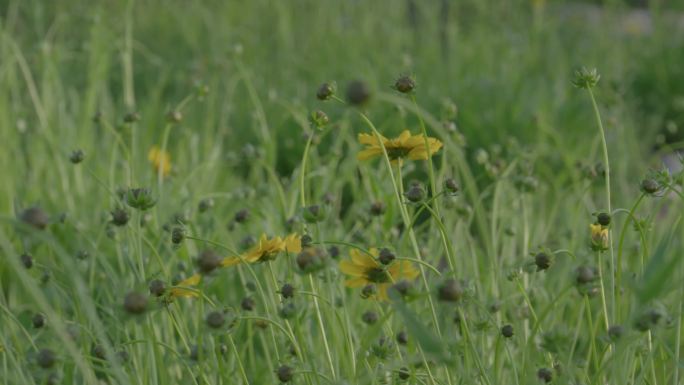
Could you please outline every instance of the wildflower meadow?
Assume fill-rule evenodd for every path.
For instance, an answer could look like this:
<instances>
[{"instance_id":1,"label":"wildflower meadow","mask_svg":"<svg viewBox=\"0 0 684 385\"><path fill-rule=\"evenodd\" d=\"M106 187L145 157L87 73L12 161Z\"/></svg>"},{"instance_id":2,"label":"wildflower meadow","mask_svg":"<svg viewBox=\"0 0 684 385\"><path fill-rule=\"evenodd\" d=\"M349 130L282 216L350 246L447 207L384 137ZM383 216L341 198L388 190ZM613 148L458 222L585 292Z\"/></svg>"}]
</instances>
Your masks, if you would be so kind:
<instances>
[{"instance_id":1,"label":"wildflower meadow","mask_svg":"<svg viewBox=\"0 0 684 385\"><path fill-rule=\"evenodd\" d=\"M684 4L677 1L445 0L293 0L213 1L149 0L3 0L0 9L0 384L211 384L638 385L684 384L682 345L684 289Z\"/></svg>"}]
</instances>

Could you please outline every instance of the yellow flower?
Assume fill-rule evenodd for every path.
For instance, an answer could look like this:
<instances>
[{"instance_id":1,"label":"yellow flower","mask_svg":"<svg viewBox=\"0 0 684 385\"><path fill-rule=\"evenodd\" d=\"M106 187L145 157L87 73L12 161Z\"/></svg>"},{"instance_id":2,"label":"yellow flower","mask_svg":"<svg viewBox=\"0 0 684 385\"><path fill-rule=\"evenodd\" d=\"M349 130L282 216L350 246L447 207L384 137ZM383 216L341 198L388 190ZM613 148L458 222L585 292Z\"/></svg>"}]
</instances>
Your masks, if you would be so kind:
<instances>
[{"instance_id":1,"label":"yellow flower","mask_svg":"<svg viewBox=\"0 0 684 385\"><path fill-rule=\"evenodd\" d=\"M591 244L593 249L597 251L602 251L607 250L609 245L608 241L608 228L603 226L599 224L590 224L591 238Z\"/></svg>"},{"instance_id":2,"label":"yellow flower","mask_svg":"<svg viewBox=\"0 0 684 385\"><path fill-rule=\"evenodd\" d=\"M170 289L169 295L171 298L186 297L195 297L199 296L198 291L189 289L191 287L197 286L201 280L201 274L197 273L192 276L180 282L174 287Z\"/></svg>"},{"instance_id":3,"label":"yellow flower","mask_svg":"<svg viewBox=\"0 0 684 385\"><path fill-rule=\"evenodd\" d=\"M171 170L171 160L170 155L167 151L161 150L158 146L154 146L149 149L148 155L148 159L152 165L156 173L161 172L162 176L168 176Z\"/></svg>"},{"instance_id":4,"label":"yellow flower","mask_svg":"<svg viewBox=\"0 0 684 385\"><path fill-rule=\"evenodd\" d=\"M382 265L377 259L378 255L378 250L372 247L369 251L371 255L353 248L350 252L351 260L342 260L339 265L341 271L345 274L352 277L344 282L347 287L356 288L372 284L376 286L378 290L378 297L383 300L387 300L387 290L390 285L402 279L413 280L420 274L409 261L396 261L387 266Z\"/></svg>"},{"instance_id":5,"label":"yellow flower","mask_svg":"<svg viewBox=\"0 0 684 385\"><path fill-rule=\"evenodd\" d=\"M412 135L408 130L404 130L398 137L391 139L381 136L382 143L387 151L388 156L392 162L396 162L402 159L407 158L413 160L426 160L430 156L439 151L443 144L437 138L427 137L428 148L426 148L424 135ZM366 160L383 154L381 144L378 139L374 134L368 134L362 133L358 135L358 141L362 144L367 147L357 154L357 160Z\"/></svg>"},{"instance_id":6,"label":"yellow flower","mask_svg":"<svg viewBox=\"0 0 684 385\"><path fill-rule=\"evenodd\" d=\"M278 254L282 252L287 252L298 253L302 250L301 243L301 238L296 234L292 234L284 238L278 237L268 238L264 233L259 240L258 244L253 247L239 257L231 257L225 258L222 262L222 266L226 267L235 265L239 263L243 260L248 263L264 262L275 259Z\"/></svg>"}]
</instances>

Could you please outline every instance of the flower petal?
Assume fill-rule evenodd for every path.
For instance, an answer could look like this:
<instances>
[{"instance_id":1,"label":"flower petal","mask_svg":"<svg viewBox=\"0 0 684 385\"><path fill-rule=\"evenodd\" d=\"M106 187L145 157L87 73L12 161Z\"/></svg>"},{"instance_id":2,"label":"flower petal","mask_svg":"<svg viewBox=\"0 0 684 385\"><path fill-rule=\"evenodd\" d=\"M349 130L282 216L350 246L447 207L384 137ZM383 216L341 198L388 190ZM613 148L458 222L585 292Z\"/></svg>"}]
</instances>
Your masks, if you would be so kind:
<instances>
[{"instance_id":1,"label":"flower petal","mask_svg":"<svg viewBox=\"0 0 684 385\"><path fill-rule=\"evenodd\" d=\"M345 281L345 286L352 288L356 288L364 286L369 282L364 278L360 277L356 277L356 278L349 279Z\"/></svg>"},{"instance_id":2,"label":"flower petal","mask_svg":"<svg viewBox=\"0 0 684 385\"><path fill-rule=\"evenodd\" d=\"M373 268L379 265L377 261L371 256L360 250L356 249L350 249L350 255L354 264L366 268ZM374 252L371 250L371 255Z\"/></svg>"},{"instance_id":3,"label":"flower petal","mask_svg":"<svg viewBox=\"0 0 684 385\"><path fill-rule=\"evenodd\" d=\"M373 158L382 154L382 149L379 147L370 147L372 148L368 148L361 151L357 154L357 160L361 161Z\"/></svg>"},{"instance_id":4,"label":"flower petal","mask_svg":"<svg viewBox=\"0 0 684 385\"><path fill-rule=\"evenodd\" d=\"M356 277L365 277L366 268L355 264L351 261L347 260L344 260L339 263L339 268L344 274Z\"/></svg>"},{"instance_id":5,"label":"flower petal","mask_svg":"<svg viewBox=\"0 0 684 385\"><path fill-rule=\"evenodd\" d=\"M284 242L285 251L288 252L297 253L301 252L302 249L301 244L301 239L298 235L293 233L285 238L283 242Z\"/></svg>"}]
</instances>

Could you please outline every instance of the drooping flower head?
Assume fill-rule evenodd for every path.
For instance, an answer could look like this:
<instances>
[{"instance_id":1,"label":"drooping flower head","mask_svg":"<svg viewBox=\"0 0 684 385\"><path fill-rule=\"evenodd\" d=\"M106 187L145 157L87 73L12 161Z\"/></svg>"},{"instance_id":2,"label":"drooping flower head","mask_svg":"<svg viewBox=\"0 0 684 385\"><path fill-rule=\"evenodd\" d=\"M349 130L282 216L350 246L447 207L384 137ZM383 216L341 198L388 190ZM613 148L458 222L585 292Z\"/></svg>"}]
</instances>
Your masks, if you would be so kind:
<instances>
[{"instance_id":1,"label":"drooping flower head","mask_svg":"<svg viewBox=\"0 0 684 385\"><path fill-rule=\"evenodd\" d=\"M169 290L169 297L173 299L173 298L186 297L195 297L199 296L197 291L189 288L196 286L200 283L201 279L201 274L197 273L186 279L179 282L174 287Z\"/></svg>"},{"instance_id":2,"label":"drooping flower head","mask_svg":"<svg viewBox=\"0 0 684 385\"><path fill-rule=\"evenodd\" d=\"M298 253L302 250L301 239L297 234L292 234L284 238L278 237L268 238L264 233L260 238L257 244L239 257L229 257L224 259L222 263L224 267L236 265L242 261L249 263L264 262L275 259L280 252L287 252Z\"/></svg>"},{"instance_id":3,"label":"drooping flower head","mask_svg":"<svg viewBox=\"0 0 684 385\"><path fill-rule=\"evenodd\" d=\"M591 238L591 244L592 248L596 251L604 251L608 249L609 245L608 232L608 228L597 223L595 224L590 224Z\"/></svg>"},{"instance_id":4,"label":"drooping flower head","mask_svg":"<svg viewBox=\"0 0 684 385\"><path fill-rule=\"evenodd\" d=\"M171 170L171 158L169 153L161 149L157 146L150 147L148 154L148 159L152 165L155 173L161 173L165 177L169 175Z\"/></svg>"},{"instance_id":5,"label":"drooping flower head","mask_svg":"<svg viewBox=\"0 0 684 385\"><path fill-rule=\"evenodd\" d=\"M392 162L397 162L404 159L419 160L426 160L442 148L442 142L435 138L429 137L427 139L428 146L426 148L425 138L421 135L412 135L408 130L404 130L398 137L390 139L381 136L382 143L387 151L388 156ZM375 135L362 133L358 137L359 142L367 147L356 155L358 160L367 160L383 154L381 143Z\"/></svg>"},{"instance_id":6,"label":"drooping flower head","mask_svg":"<svg viewBox=\"0 0 684 385\"><path fill-rule=\"evenodd\" d=\"M341 271L345 274L351 277L345 281L345 286L353 288L363 287L371 284L377 286L377 297L382 300L387 300L387 290L389 286L402 279L411 280L415 279L419 274L418 270L408 261L395 260L387 266L378 261L379 251L375 248L370 248L369 254L356 249L350 250L351 259L341 261L339 265Z\"/></svg>"}]
</instances>

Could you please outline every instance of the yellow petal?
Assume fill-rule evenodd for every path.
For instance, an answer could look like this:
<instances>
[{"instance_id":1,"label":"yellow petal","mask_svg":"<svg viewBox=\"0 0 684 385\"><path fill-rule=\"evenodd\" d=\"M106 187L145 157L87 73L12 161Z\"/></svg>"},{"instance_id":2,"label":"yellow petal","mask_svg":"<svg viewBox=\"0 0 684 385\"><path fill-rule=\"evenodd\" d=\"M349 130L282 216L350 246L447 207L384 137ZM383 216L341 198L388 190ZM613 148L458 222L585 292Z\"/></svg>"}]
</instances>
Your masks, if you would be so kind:
<instances>
[{"instance_id":1,"label":"yellow petal","mask_svg":"<svg viewBox=\"0 0 684 385\"><path fill-rule=\"evenodd\" d=\"M370 147L372 148L368 148L361 151L357 154L357 160L362 161L381 155L383 153L381 148L379 147Z\"/></svg>"},{"instance_id":2,"label":"yellow petal","mask_svg":"<svg viewBox=\"0 0 684 385\"><path fill-rule=\"evenodd\" d=\"M345 281L345 286L353 288L356 288L364 286L368 283L366 279L361 277L357 277L355 278L349 279Z\"/></svg>"},{"instance_id":3,"label":"yellow petal","mask_svg":"<svg viewBox=\"0 0 684 385\"><path fill-rule=\"evenodd\" d=\"M366 268L358 265L348 260L344 260L339 263L339 268L344 274L356 277L364 277L365 275Z\"/></svg>"},{"instance_id":4,"label":"yellow petal","mask_svg":"<svg viewBox=\"0 0 684 385\"><path fill-rule=\"evenodd\" d=\"M239 258L235 257L227 257L222 260L221 265L223 267L227 267L236 265L240 263L241 261Z\"/></svg>"},{"instance_id":5,"label":"yellow petal","mask_svg":"<svg viewBox=\"0 0 684 385\"><path fill-rule=\"evenodd\" d=\"M375 135L373 134L360 133L359 135L358 133L358 140L360 144L369 145L373 145L377 146L378 145L378 141ZM381 136L381 137L384 141L385 138Z\"/></svg>"},{"instance_id":6,"label":"yellow petal","mask_svg":"<svg viewBox=\"0 0 684 385\"><path fill-rule=\"evenodd\" d=\"M195 286L199 284L201 280L201 274L194 274L194 275L178 283L179 284L175 285L180 287L175 287L170 290L170 295L173 297L197 297L199 294L195 291L183 287L190 287Z\"/></svg>"},{"instance_id":7,"label":"yellow petal","mask_svg":"<svg viewBox=\"0 0 684 385\"><path fill-rule=\"evenodd\" d=\"M301 242L301 238L296 234L292 234L288 236L287 236L284 241L285 247L285 251L294 253L298 253L302 251Z\"/></svg>"},{"instance_id":8,"label":"yellow petal","mask_svg":"<svg viewBox=\"0 0 684 385\"><path fill-rule=\"evenodd\" d=\"M409 130L405 130L401 132L401 134L396 139L397 142L402 145L406 143L406 141L410 139L411 138L411 134Z\"/></svg>"},{"instance_id":9,"label":"yellow petal","mask_svg":"<svg viewBox=\"0 0 684 385\"><path fill-rule=\"evenodd\" d=\"M389 299L387 294L388 286L390 286L386 283L381 284L377 285L378 292L377 296L379 300L386 301L390 300Z\"/></svg>"},{"instance_id":10,"label":"yellow petal","mask_svg":"<svg viewBox=\"0 0 684 385\"><path fill-rule=\"evenodd\" d=\"M377 267L378 263L372 256L365 253L357 249L350 249L350 255L354 264L362 267L369 268ZM371 255L373 252L371 249Z\"/></svg>"}]
</instances>

